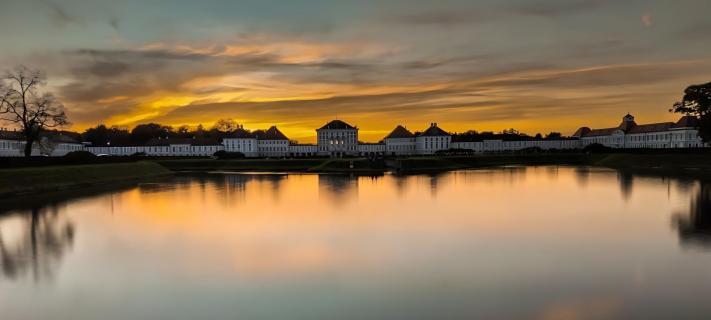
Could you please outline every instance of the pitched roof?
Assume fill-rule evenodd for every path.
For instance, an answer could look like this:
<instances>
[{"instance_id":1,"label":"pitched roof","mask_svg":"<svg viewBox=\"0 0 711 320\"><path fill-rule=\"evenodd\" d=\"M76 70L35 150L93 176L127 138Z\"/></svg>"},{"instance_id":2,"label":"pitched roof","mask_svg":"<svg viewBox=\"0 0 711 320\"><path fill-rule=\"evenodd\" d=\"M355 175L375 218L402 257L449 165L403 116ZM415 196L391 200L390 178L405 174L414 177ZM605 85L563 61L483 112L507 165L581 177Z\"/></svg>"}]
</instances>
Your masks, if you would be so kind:
<instances>
[{"instance_id":1,"label":"pitched roof","mask_svg":"<svg viewBox=\"0 0 711 320\"><path fill-rule=\"evenodd\" d=\"M15 131L0 130L0 140L24 140L24 136L21 132Z\"/></svg>"},{"instance_id":2,"label":"pitched roof","mask_svg":"<svg viewBox=\"0 0 711 320\"><path fill-rule=\"evenodd\" d=\"M66 143L81 144L81 135L75 132L67 131L43 131L40 135L41 138L46 138L46 139L55 143ZM24 134L20 131L14 131L0 130L0 140L24 140Z\"/></svg>"},{"instance_id":3,"label":"pitched roof","mask_svg":"<svg viewBox=\"0 0 711 320\"><path fill-rule=\"evenodd\" d=\"M213 138L194 138L196 139L192 139L192 141L191 145L198 146L209 146L222 145L220 144L219 139Z\"/></svg>"},{"instance_id":4,"label":"pitched roof","mask_svg":"<svg viewBox=\"0 0 711 320\"><path fill-rule=\"evenodd\" d=\"M633 120L629 121L623 120L619 126L616 128L626 132L637 126L639 126ZM626 117L628 116L631 117L629 114Z\"/></svg>"},{"instance_id":5,"label":"pitched roof","mask_svg":"<svg viewBox=\"0 0 711 320\"><path fill-rule=\"evenodd\" d=\"M693 116L684 116L678 120L674 125L674 128L695 128L699 126L698 119L697 117Z\"/></svg>"},{"instance_id":6,"label":"pitched roof","mask_svg":"<svg viewBox=\"0 0 711 320\"><path fill-rule=\"evenodd\" d=\"M61 133L56 133L58 134L51 134L47 135L48 139L53 142L56 143L78 144L79 144L81 140L78 140L70 135Z\"/></svg>"},{"instance_id":7,"label":"pitched roof","mask_svg":"<svg viewBox=\"0 0 711 320\"><path fill-rule=\"evenodd\" d=\"M578 129L573 136L576 137L585 137L604 136L613 134L615 131L620 130L627 134L653 133L654 132L663 132L679 128L693 128L698 127L698 119L693 116L684 116L675 123L673 122L665 122L639 125L632 121L623 121L619 126L614 128L592 129L585 127Z\"/></svg>"},{"instance_id":8,"label":"pitched roof","mask_svg":"<svg viewBox=\"0 0 711 320\"><path fill-rule=\"evenodd\" d=\"M573 135L573 137L577 137L579 138L585 136L587 136L591 131L592 130L588 127L580 127Z\"/></svg>"},{"instance_id":9,"label":"pitched roof","mask_svg":"<svg viewBox=\"0 0 711 320\"><path fill-rule=\"evenodd\" d=\"M640 125L636 125L626 131L627 134L645 133L658 132L662 132L667 131L674 126L674 122L667 122L663 123L657 123Z\"/></svg>"},{"instance_id":10,"label":"pitched roof","mask_svg":"<svg viewBox=\"0 0 711 320\"><path fill-rule=\"evenodd\" d=\"M385 139L410 138L414 137L414 134L401 125L398 125L392 132L385 137Z\"/></svg>"},{"instance_id":11,"label":"pitched roof","mask_svg":"<svg viewBox=\"0 0 711 320\"><path fill-rule=\"evenodd\" d=\"M430 127L420 134L422 136L448 136L451 135L437 126L437 123L431 123Z\"/></svg>"},{"instance_id":12,"label":"pitched roof","mask_svg":"<svg viewBox=\"0 0 711 320\"><path fill-rule=\"evenodd\" d=\"M585 135L586 137L593 136L601 136L610 135L614 133L616 131L620 130L620 127L615 127L613 128L593 129L592 129L586 134Z\"/></svg>"},{"instance_id":13,"label":"pitched roof","mask_svg":"<svg viewBox=\"0 0 711 320\"><path fill-rule=\"evenodd\" d=\"M255 135L251 132L247 130L242 128L238 128L227 136L227 138L244 139L251 138L255 138Z\"/></svg>"},{"instance_id":14,"label":"pitched roof","mask_svg":"<svg viewBox=\"0 0 711 320\"><path fill-rule=\"evenodd\" d=\"M319 129L318 130L330 129L339 130L349 129L356 130L357 128L346 123L346 122L339 120L332 120L332 121L328 123Z\"/></svg>"},{"instance_id":15,"label":"pitched roof","mask_svg":"<svg viewBox=\"0 0 711 320\"><path fill-rule=\"evenodd\" d=\"M273 126L266 130L267 131L262 130L258 130L254 132L254 134L258 140L290 140L279 130L278 130L276 126Z\"/></svg>"}]
</instances>

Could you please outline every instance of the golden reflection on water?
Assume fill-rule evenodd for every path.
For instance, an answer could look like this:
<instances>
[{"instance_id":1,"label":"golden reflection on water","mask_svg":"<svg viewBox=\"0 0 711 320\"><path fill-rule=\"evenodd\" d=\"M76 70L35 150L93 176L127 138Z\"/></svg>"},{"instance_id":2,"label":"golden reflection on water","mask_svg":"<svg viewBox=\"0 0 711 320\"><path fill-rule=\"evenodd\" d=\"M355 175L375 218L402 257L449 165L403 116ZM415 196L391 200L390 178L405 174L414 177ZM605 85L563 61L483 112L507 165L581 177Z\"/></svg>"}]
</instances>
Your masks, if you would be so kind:
<instances>
[{"instance_id":1,"label":"golden reflection on water","mask_svg":"<svg viewBox=\"0 0 711 320\"><path fill-rule=\"evenodd\" d=\"M508 315L496 318L586 319L646 314L636 303L641 299L682 299L684 291L711 293L711 277L698 278L711 264L708 252L710 193L706 184L694 181L640 177L603 169L559 167L515 167L425 175L364 177L333 175L228 174L187 176L97 195L62 200L43 206L9 209L0 218L0 250L4 277L0 279L0 309L16 316L46 316L49 309L59 318L72 318L71 300L86 299L92 305L75 317L90 319L96 310L106 310L105 318L122 318L112 301L124 301L137 317L144 317L150 308L134 299L140 297L157 306L161 318L187 318L198 315L174 304L175 299L187 299L186 306L206 307L216 317L231 315L235 303L255 317L278 318L287 314L297 318L345 317L337 309L357 306L371 310L367 315L380 318L441 315L443 305L453 317ZM688 298L682 305L694 314L709 308ZM282 303L284 313L268 311L268 301ZM673 297L664 296L663 288L683 292ZM52 306L45 309L33 309L31 301ZM331 301L328 307L316 302Z\"/></svg>"}]
</instances>

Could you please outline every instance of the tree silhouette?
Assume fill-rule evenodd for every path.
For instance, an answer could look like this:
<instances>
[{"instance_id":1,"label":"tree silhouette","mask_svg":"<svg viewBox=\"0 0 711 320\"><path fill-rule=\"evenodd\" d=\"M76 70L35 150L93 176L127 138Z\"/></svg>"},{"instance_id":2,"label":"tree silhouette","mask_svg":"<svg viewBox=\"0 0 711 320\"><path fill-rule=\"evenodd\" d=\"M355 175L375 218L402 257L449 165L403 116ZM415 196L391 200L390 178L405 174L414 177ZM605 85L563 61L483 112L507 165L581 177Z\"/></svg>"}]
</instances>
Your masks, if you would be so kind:
<instances>
[{"instance_id":1,"label":"tree silhouette","mask_svg":"<svg viewBox=\"0 0 711 320\"><path fill-rule=\"evenodd\" d=\"M25 140L24 154L27 158L31 156L33 144L46 129L66 126L68 122L63 105L51 94L40 90L46 83L46 78L41 72L23 67L18 67L12 71L8 71L0 81L0 120L19 126L23 133Z\"/></svg>"},{"instance_id":2,"label":"tree silhouette","mask_svg":"<svg viewBox=\"0 0 711 320\"><path fill-rule=\"evenodd\" d=\"M168 126L164 126L159 124L153 123L146 124L141 124L136 126L131 132L131 138L132 142L139 144L144 144L152 139L159 138L166 138L173 135L173 131L172 127Z\"/></svg>"},{"instance_id":3,"label":"tree silhouette","mask_svg":"<svg viewBox=\"0 0 711 320\"><path fill-rule=\"evenodd\" d=\"M56 210L50 210L46 208L33 207L25 218L25 224L20 234L11 239L5 239L1 232L6 230L0 229L0 264L4 276L11 279L15 279L30 272L35 280L45 277L51 277L56 265L73 243L74 237L74 225ZM0 220L0 227L2 227L2 220Z\"/></svg>"},{"instance_id":4,"label":"tree silhouette","mask_svg":"<svg viewBox=\"0 0 711 320\"><path fill-rule=\"evenodd\" d=\"M697 85L692 85L686 88L682 100L675 103L670 110L670 112L696 116L699 120L699 135L705 143L711 141L711 82L708 83Z\"/></svg>"},{"instance_id":5,"label":"tree silhouette","mask_svg":"<svg viewBox=\"0 0 711 320\"><path fill-rule=\"evenodd\" d=\"M234 120L232 119L220 119L214 124L213 129L225 133L233 132L239 128L239 124Z\"/></svg>"},{"instance_id":6,"label":"tree silhouette","mask_svg":"<svg viewBox=\"0 0 711 320\"><path fill-rule=\"evenodd\" d=\"M682 243L691 244L697 244L707 247L711 246L711 184L702 182L697 192L691 200L690 208L688 214L678 213L674 215L673 222L677 230Z\"/></svg>"}]
</instances>

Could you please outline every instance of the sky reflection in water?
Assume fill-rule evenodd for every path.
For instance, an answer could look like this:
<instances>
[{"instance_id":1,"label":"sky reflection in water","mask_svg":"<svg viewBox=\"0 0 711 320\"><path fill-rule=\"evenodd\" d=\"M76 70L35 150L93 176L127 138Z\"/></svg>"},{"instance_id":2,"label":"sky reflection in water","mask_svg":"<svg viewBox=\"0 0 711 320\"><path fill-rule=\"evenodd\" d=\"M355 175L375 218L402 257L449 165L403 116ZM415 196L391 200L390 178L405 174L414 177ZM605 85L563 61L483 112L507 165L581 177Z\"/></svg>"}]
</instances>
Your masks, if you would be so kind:
<instances>
[{"instance_id":1,"label":"sky reflection in water","mask_svg":"<svg viewBox=\"0 0 711 320\"><path fill-rule=\"evenodd\" d=\"M706 298L711 292L711 186L700 182L644 177L592 168L538 167L455 172L432 175L365 177L329 175L250 175L240 174L189 176L39 205L6 209L0 219L0 309L3 319L364 319L472 318L517 319L704 318L711 310Z\"/></svg>"}]
</instances>

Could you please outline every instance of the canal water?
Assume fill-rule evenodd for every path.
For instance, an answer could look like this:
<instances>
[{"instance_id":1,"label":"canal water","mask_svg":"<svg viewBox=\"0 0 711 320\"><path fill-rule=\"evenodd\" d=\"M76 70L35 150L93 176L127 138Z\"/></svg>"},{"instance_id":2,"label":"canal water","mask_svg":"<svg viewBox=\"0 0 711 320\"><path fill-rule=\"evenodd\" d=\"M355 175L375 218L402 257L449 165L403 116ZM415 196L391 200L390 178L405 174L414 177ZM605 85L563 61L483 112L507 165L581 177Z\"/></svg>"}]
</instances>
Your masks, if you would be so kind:
<instances>
[{"instance_id":1,"label":"canal water","mask_svg":"<svg viewBox=\"0 0 711 320\"><path fill-rule=\"evenodd\" d=\"M580 167L513 167L422 175L369 177L305 174L244 174L222 173L181 176L125 188L69 195L61 199L37 199L2 205L0 217L0 319L510 319L708 319L711 310L711 186L699 181L637 176L611 170Z\"/></svg>"}]
</instances>

